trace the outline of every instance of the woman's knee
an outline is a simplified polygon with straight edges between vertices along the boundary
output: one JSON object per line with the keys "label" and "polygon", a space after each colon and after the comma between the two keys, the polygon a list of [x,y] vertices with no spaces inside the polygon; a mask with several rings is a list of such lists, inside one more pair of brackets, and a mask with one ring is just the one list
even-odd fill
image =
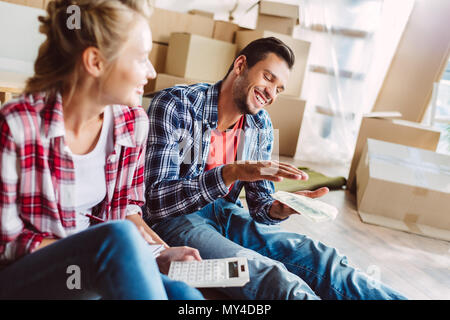
{"label": "woman's knee", "polygon": [[108,222],[99,226],[98,232],[103,243],[109,243],[115,246],[119,246],[128,248],[140,245],[144,242],[144,240],[137,228],[133,223],[127,220],[121,220],[115,221]]}
{"label": "woman's knee", "polygon": [[183,282],[169,279],[166,275],[162,275],[162,278],[165,289],[170,300],[203,300],[204,298],[200,291],[198,289],[194,288]]}
{"label": "woman's knee", "polygon": [[98,226],[101,231],[105,236],[110,237],[122,238],[127,237],[134,237],[139,234],[139,233],[135,225],[131,221],[125,220],[118,220],[116,221],[112,221],[102,224]]}

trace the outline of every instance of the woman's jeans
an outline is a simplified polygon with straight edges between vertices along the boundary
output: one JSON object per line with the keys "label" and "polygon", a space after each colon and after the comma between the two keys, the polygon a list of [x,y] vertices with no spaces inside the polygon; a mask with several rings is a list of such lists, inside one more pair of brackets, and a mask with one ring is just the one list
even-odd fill
{"label": "woman's jeans", "polygon": [[0,299],[125,299],[153,299],[158,300],[175,299],[179,300],[190,299],[204,299],[200,292],[182,282],[170,280],[167,276],[160,274],[157,264],[153,255],[147,244],[133,223],[125,220],[103,223],[58,241],[23,257],[4,268],[0,272]]}
{"label": "woman's jeans", "polygon": [[336,249],[328,247],[303,235],[284,231],[278,226],[261,224],[254,221],[246,210],[223,199],[219,199],[194,213],[174,218],[168,218],[153,228],[169,245],[190,246],[198,249],[203,259],[207,259],[243,256],[248,258],[250,277],[250,282],[239,288],[220,288],[222,292],[234,298],[247,299],[406,299],[401,294],[349,265],[346,257],[339,255]]}

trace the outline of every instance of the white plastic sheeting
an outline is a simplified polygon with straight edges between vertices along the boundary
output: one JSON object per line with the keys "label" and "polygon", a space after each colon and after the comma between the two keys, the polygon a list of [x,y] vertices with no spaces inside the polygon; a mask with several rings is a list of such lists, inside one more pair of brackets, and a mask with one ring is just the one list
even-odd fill
{"label": "white plastic sheeting", "polygon": [[351,160],[362,115],[371,110],[412,8],[413,1],[375,0],[304,0],[300,2],[301,25],[295,32],[294,37],[312,41],[308,71],[305,77],[305,85],[302,92],[302,98],[307,101],[300,137],[300,147],[295,157],[302,160],[324,163],[335,163],[348,164]]}

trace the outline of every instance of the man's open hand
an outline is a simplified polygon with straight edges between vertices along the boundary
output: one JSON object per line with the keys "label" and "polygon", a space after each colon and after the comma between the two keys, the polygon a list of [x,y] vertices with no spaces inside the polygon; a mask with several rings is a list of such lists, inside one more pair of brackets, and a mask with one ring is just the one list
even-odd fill
{"label": "man's open hand", "polygon": [[237,180],[251,182],[262,180],[269,180],[275,182],[281,182],[284,178],[296,180],[308,180],[308,175],[294,166],[289,164],[276,161],[239,161],[234,163],[224,166],[222,173],[224,182],[228,186],[235,182]]}

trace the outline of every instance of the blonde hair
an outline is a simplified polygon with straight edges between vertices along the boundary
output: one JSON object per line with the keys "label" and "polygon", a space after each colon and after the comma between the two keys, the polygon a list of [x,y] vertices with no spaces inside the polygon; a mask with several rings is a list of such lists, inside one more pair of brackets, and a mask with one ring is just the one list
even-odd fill
{"label": "blonde hair", "polygon": [[[110,69],[120,53],[120,49],[126,41],[131,25],[135,22],[136,14],[140,14],[148,21],[152,12],[150,0],[53,0],[48,3],[47,10],[47,16],[40,16],[39,20],[41,23],[39,31],[46,35],[46,39],[39,49],[38,56],[34,64],[35,74],[27,80],[24,92],[28,93],[45,92],[49,97],[69,88],[69,101],[74,93],[76,85],[79,81],[80,77],[79,65],[83,51],[89,47],[96,47],[106,62],[106,70]],[[67,9],[75,4],[79,9],[79,28],[69,28],[68,19],[71,15]]]}

